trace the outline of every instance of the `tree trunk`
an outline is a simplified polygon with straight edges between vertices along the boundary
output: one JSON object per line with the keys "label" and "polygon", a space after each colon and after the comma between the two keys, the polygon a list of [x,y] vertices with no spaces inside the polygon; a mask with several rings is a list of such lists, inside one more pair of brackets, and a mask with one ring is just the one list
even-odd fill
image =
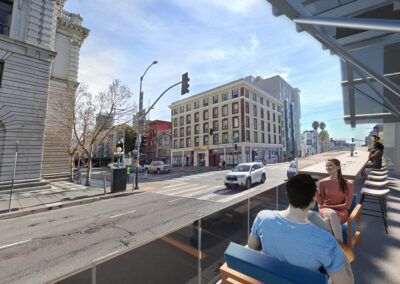
{"label": "tree trunk", "polygon": [[71,156],[70,154],[70,178],[71,182],[74,182],[74,156]]}
{"label": "tree trunk", "polygon": [[86,186],[90,186],[91,178],[92,167],[92,163],[91,154],[90,157],[88,159],[88,166],[87,171],[86,182],[85,184]]}

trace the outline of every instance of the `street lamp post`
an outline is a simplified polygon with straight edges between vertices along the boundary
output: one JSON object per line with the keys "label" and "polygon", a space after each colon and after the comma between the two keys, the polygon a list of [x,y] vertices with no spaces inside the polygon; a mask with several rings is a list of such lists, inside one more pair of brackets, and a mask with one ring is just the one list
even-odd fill
{"label": "street lamp post", "polygon": [[134,189],[139,189],[138,185],[139,165],[140,155],[140,151],[139,147],[140,143],[141,133],[143,130],[144,123],[142,115],[143,105],[143,99],[142,84],[144,76],[151,66],[158,63],[157,61],[153,61],[147,68],[143,74],[140,78],[139,102],[139,113],[140,117],[138,117],[138,130],[136,140],[135,147],[137,151],[136,162],[135,182],[135,186]]}

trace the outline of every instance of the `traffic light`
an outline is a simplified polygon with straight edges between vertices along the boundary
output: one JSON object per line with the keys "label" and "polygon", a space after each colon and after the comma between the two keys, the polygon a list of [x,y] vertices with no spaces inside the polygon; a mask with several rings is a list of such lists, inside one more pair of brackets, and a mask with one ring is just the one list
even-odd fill
{"label": "traffic light", "polygon": [[213,130],[214,132],[213,128],[210,128],[209,131],[210,136],[214,135],[213,134]]}
{"label": "traffic light", "polygon": [[141,145],[142,148],[145,148],[147,145],[147,136],[142,136]]}
{"label": "traffic light", "polygon": [[234,145],[235,151],[237,151],[238,147],[237,148],[237,144]]}
{"label": "traffic light", "polygon": [[182,77],[181,96],[182,95],[183,95],[187,93],[189,93],[189,85],[190,87],[189,82],[190,80],[188,76],[188,73],[187,72],[183,74]]}

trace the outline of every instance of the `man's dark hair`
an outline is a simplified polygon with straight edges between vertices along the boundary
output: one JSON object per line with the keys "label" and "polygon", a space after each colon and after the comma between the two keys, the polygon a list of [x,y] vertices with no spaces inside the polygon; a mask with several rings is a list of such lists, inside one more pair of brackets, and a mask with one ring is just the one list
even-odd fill
{"label": "man's dark hair", "polygon": [[293,207],[302,209],[307,208],[310,204],[316,192],[316,186],[315,182],[310,175],[306,174],[297,174],[288,181],[286,185],[286,189],[289,202]]}
{"label": "man's dark hair", "polygon": [[383,152],[384,148],[383,144],[382,144],[379,142],[375,142],[374,144],[374,148]]}
{"label": "man's dark hair", "polygon": [[372,138],[373,136],[376,140],[377,141],[381,140],[380,139],[380,137],[376,135],[372,135]]}

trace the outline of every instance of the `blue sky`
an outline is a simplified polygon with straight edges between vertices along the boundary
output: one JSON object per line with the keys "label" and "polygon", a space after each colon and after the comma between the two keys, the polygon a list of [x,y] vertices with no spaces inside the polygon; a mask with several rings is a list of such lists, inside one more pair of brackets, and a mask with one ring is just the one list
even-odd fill
{"label": "blue sky", "polygon": [[[293,86],[301,89],[301,131],[311,129],[311,124],[314,120],[323,121],[327,124],[327,130],[334,139],[355,137],[362,140],[372,128],[372,124],[362,124],[353,129],[343,123],[343,110],[339,59],[320,47],[322,46],[306,33],[297,33],[294,24],[285,17],[273,17],[269,2],[262,0],[199,0],[195,1],[179,0],[121,0],[116,2],[109,0],[83,1],[79,0],[67,0],[65,10],[79,14],[84,18],[83,25],[91,30],[81,49],[80,60],[79,81],[88,84],[91,91],[97,92],[105,89],[114,78],[119,78],[131,88],[137,101],[139,89],[139,77],[153,60],[160,62],[148,71],[143,83],[144,105],[148,106],[164,89],[181,80],[181,73],[189,72],[190,82],[190,93],[184,96],[189,96],[249,75],[266,77],[279,74]],[[169,103],[182,98],[179,86],[164,95],[150,115],[151,119],[170,120]]]}

